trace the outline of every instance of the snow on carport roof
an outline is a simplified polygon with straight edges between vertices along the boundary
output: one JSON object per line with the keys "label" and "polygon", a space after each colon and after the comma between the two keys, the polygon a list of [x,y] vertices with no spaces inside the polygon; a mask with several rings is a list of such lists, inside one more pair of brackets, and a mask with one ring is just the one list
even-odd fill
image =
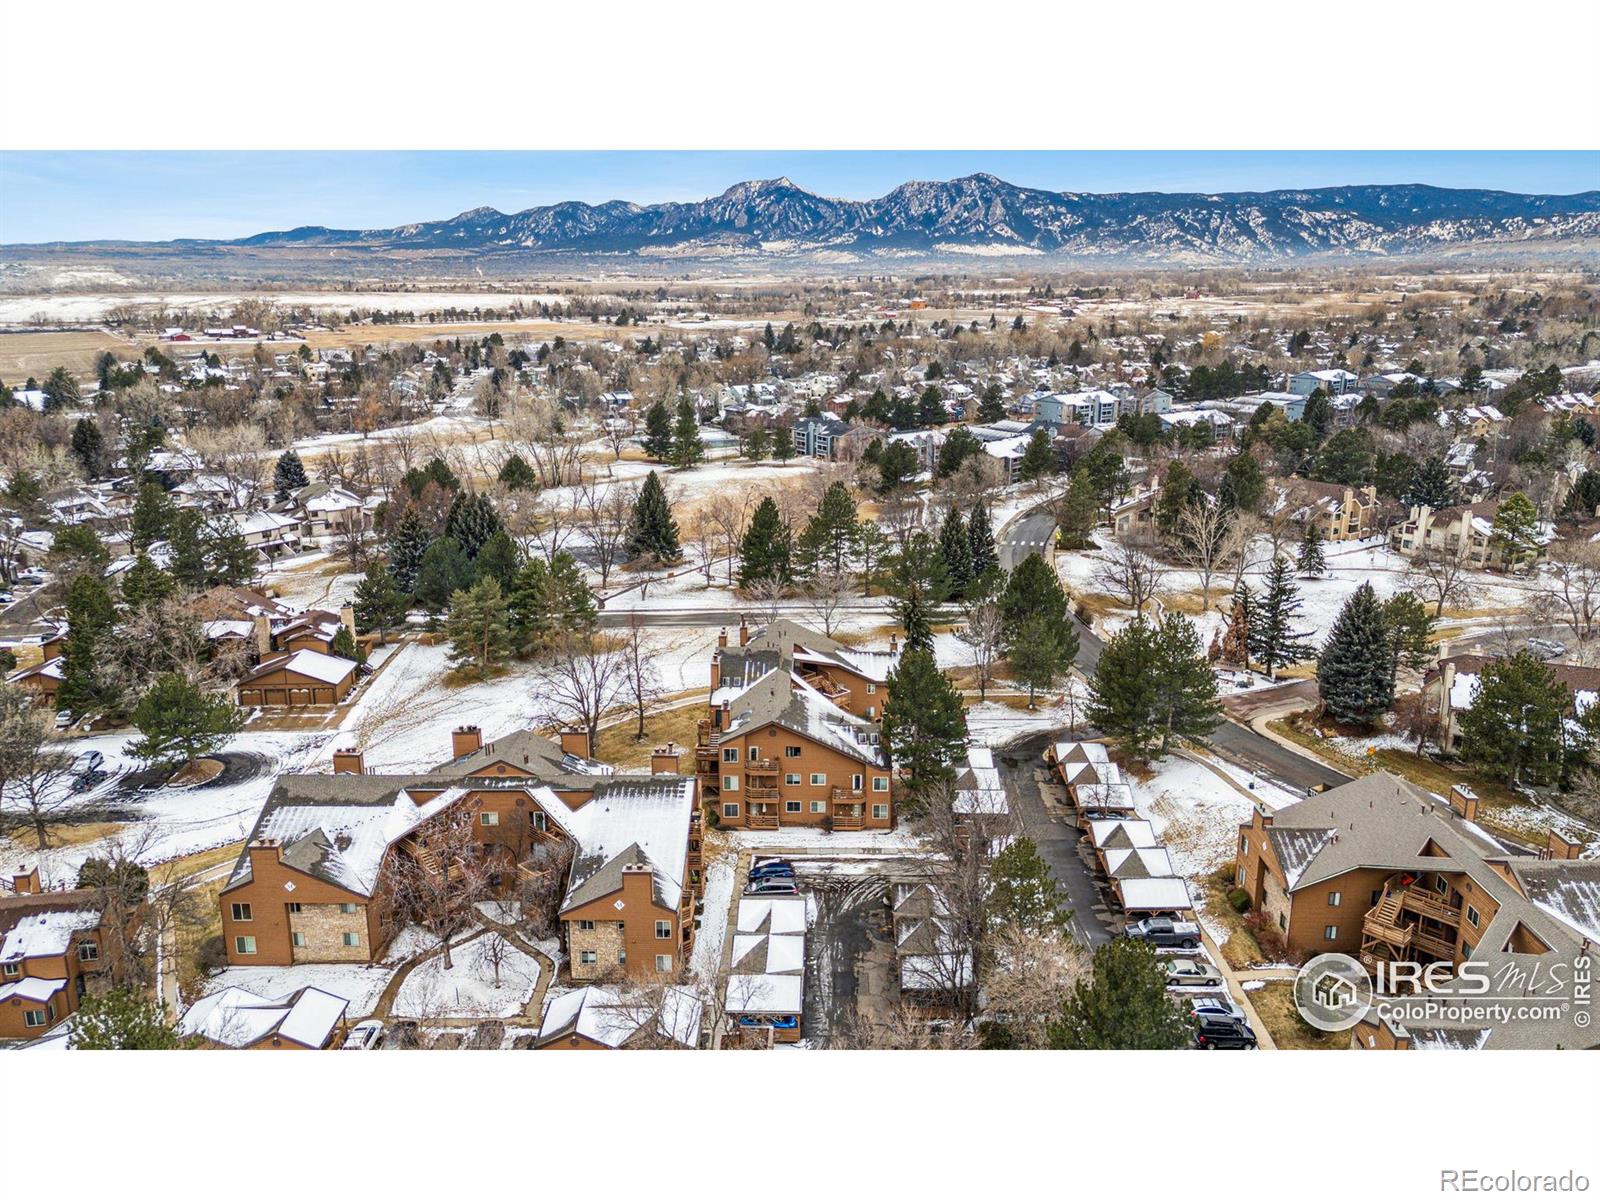
{"label": "snow on carport roof", "polygon": [[1191,909],[1192,904],[1185,881],[1180,878],[1136,879],[1120,881],[1118,886],[1123,906],[1127,910],[1150,911],[1183,911]]}
{"label": "snow on carport roof", "polygon": [[731,1013],[748,1013],[790,1015],[800,1015],[803,1005],[803,974],[776,975],[763,974],[759,975],[734,975],[729,977],[725,1009]]}
{"label": "snow on carport roof", "polygon": [[736,920],[736,928],[739,933],[802,933],[806,930],[805,899],[799,896],[780,896],[776,897],[747,897],[740,900]]}

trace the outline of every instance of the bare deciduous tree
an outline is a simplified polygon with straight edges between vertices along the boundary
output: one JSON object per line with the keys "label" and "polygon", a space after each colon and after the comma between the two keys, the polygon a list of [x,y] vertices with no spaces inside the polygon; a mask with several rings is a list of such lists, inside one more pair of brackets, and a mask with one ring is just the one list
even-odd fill
{"label": "bare deciduous tree", "polygon": [[0,803],[8,824],[31,828],[38,851],[49,849],[52,818],[69,804],[73,796],[68,782],[74,760],[53,735],[53,714],[20,686],[0,685]]}
{"label": "bare deciduous tree", "polygon": [[985,978],[986,1015],[1004,1024],[1014,1048],[1039,1049],[1048,1047],[1047,1025],[1060,1016],[1062,1004],[1076,982],[1090,970],[1082,950],[1066,934],[1033,931],[1009,924],[990,935],[990,966]]}
{"label": "bare deciduous tree", "polygon": [[831,637],[840,622],[845,602],[854,590],[851,573],[824,566],[802,584],[801,593],[806,603],[806,611],[821,624],[824,635]]}
{"label": "bare deciduous tree", "polygon": [[628,685],[627,658],[625,650],[601,634],[568,631],[561,634],[552,646],[539,676],[538,696],[546,719],[554,723],[570,723],[583,726],[587,731],[592,746],[601,717],[626,697]]}
{"label": "bare deciduous tree", "polygon": [[438,940],[445,970],[452,969],[451,939],[475,923],[474,905],[492,896],[491,880],[493,861],[476,840],[477,806],[459,802],[425,823],[387,856],[385,870],[389,878],[389,892],[402,919],[419,924]]}
{"label": "bare deciduous tree", "polygon": [[1564,624],[1581,645],[1594,638],[1600,619],[1600,546],[1590,541],[1572,538],[1555,541],[1548,548],[1545,569],[1536,576],[1536,592],[1530,609],[1538,616]]}
{"label": "bare deciduous tree", "polygon": [[616,485],[603,485],[593,480],[578,484],[575,497],[579,525],[589,539],[594,565],[600,576],[601,588],[607,587],[612,569],[625,555],[634,500],[633,489]]}
{"label": "bare deciduous tree", "polygon": [[985,699],[987,687],[994,677],[995,668],[1002,656],[1003,648],[1004,621],[998,601],[993,596],[983,596],[968,602],[963,609],[964,623],[956,632],[957,639],[972,651],[981,702]]}
{"label": "bare deciduous tree", "polygon": [[1472,569],[1467,547],[1452,549],[1422,547],[1412,556],[1405,578],[1409,587],[1434,603],[1434,617],[1441,617],[1446,604],[1461,606],[1469,603],[1474,590],[1470,573]]}
{"label": "bare deciduous tree", "polygon": [[1096,586],[1137,613],[1142,613],[1145,607],[1154,597],[1166,573],[1166,569],[1138,540],[1120,538],[1112,540],[1105,558],[1092,574]]}
{"label": "bare deciduous tree", "polygon": [[645,720],[648,709],[666,694],[660,674],[655,665],[654,650],[645,640],[642,614],[637,610],[631,610],[628,617],[626,638],[622,650],[624,661],[624,692],[637,720],[635,741],[643,741],[646,736]]}
{"label": "bare deciduous tree", "polygon": [[1200,497],[1184,506],[1178,515],[1176,552],[1180,560],[1197,574],[1201,583],[1203,612],[1209,612],[1213,575],[1224,566],[1223,556],[1227,547],[1228,512],[1221,505]]}

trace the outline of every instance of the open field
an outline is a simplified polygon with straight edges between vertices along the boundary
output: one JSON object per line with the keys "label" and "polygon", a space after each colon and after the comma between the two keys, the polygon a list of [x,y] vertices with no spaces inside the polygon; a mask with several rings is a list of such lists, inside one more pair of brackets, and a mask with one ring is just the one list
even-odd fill
{"label": "open field", "polygon": [[95,357],[108,349],[124,358],[142,348],[126,339],[101,331],[70,331],[41,333],[0,333],[0,379],[13,386],[22,384],[30,375],[42,381],[56,366],[64,366],[75,375],[86,376],[92,374]]}

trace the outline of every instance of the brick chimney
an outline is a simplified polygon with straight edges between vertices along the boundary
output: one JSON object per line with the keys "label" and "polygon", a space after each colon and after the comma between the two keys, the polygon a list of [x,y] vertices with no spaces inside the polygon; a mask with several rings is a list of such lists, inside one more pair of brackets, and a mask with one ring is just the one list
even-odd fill
{"label": "brick chimney", "polygon": [[276,866],[281,860],[281,844],[274,838],[263,838],[248,845],[246,850],[253,872],[257,866]]}
{"label": "brick chimney", "polygon": [[728,646],[728,632],[725,626],[720,629],[718,637],[718,646],[724,648]]}
{"label": "brick chimney", "polygon": [[592,748],[587,728],[574,726],[561,729],[559,736],[563,753],[587,759],[592,757]]}
{"label": "brick chimney", "polygon": [[483,742],[480,726],[470,725],[457,728],[452,733],[452,759],[457,759],[476,752],[482,748]]}
{"label": "brick chimney", "polygon": [[1547,847],[1542,857],[1550,859],[1563,860],[1575,860],[1579,858],[1582,850],[1582,843],[1575,840],[1570,840],[1553,830],[1548,833]]}
{"label": "brick chimney", "polygon": [[36,895],[42,891],[42,886],[38,866],[35,865],[24,869],[13,875],[12,882],[13,889],[16,895]]}
{"label": "brick chimney", "polygon": [[669,741],[666,745],[654,748],[652,752],[651,763],[651,774],[680,774],[680,761],[681,749],[676,747],[674,743]]}
{"label": "brick chimney", "polygon": [[889,653],[893,655],[898,653],[899,644],[897,635],[891,633],[889,648]]}
{"label": "brick chimney", "polygon": [[272,635],[270,618],[264,614],[257,614],[254,619],[254,625],[256,641],[256,650],[259,658],[264,658],[272,653]]}
{"label": "brick chimney", "polygon": [[711,672],[710,687],[713,692],[720,686],[721,678],[721,668],[720,657],[714,654],[711,666]]}
{"label": "brick chimney", "polygon": [[346,603],[338,610],[341,622],[354,639],[357,635],[357,631],[354,611],[352,603]]}
{"label": "brick chimney", "polygon": [[745,619],[741,617],[739,629],[739,645],[742,647],[748,645],[749,639],[749,629]]}
{"label": "brick chimney", "polygon": [[1469,821],[1477,821],[1479,798],[1471,788],[1462,784],[1453,784],[1448,798],[1452,809],[1462,818]]}
{"label": "brick chimney", "polygon": [[353,774],[360,775],[365,773],[364,758],[363,752],[352,747],[335,750],[333,757],[333,774]]}

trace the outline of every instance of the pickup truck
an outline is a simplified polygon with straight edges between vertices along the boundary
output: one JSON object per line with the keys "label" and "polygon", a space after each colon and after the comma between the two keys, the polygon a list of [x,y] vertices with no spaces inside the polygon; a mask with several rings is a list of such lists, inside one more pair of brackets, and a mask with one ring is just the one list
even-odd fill
{"label": "pickup truck", "polygon": [[1174,921],[1168,918],[1149,918],[1129,924],[1124,936],[1148,942],[1156,947],[1177,947],[1185,949],[1192,949],[1200,946],[1201,936],[1197,923]]}

